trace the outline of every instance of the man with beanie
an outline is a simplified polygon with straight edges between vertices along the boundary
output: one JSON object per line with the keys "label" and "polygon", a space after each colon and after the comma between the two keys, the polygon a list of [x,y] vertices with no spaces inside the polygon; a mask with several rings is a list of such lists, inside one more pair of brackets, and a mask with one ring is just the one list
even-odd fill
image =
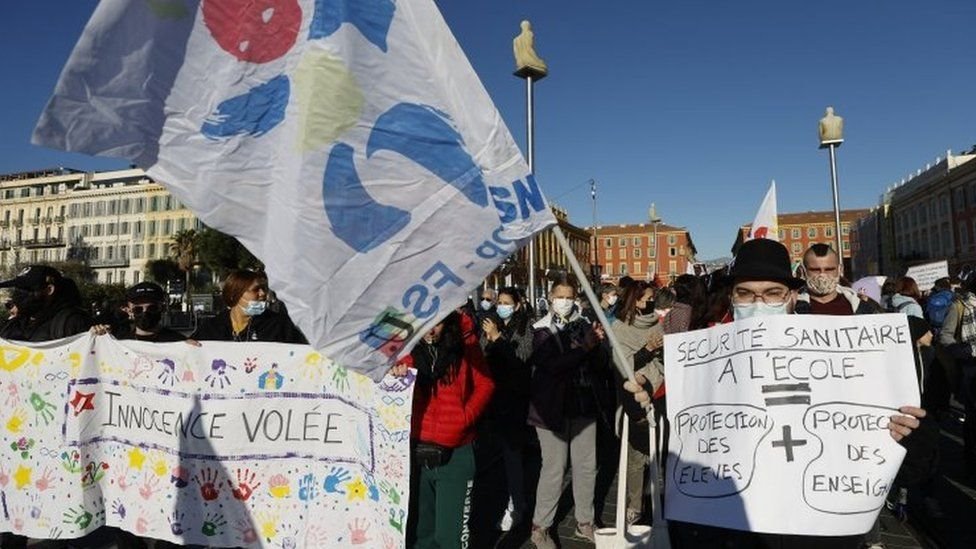
{"label": "man with beanie", "polygon": [[125,310],[128,314],[129,322],[113,335],[120,340],[130,339],[162,343],[166,342],[185,341],[187,337],[178,332],[161,325],[163,313],[165,309],[166,295],[163,289],[157,284],[150,282],[142,282],[127,289],[126,293],[127,303]]}

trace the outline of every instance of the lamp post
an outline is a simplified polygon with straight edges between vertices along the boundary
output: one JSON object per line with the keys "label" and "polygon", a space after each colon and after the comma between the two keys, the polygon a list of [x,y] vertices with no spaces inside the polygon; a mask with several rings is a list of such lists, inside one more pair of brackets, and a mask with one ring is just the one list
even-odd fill
{"label": "lamp post", "polygon": [[593,261],[590,274],[593,279],[595,284],[599,283],[600,272],[599,263],[599,255],[597,217],[597,203],[596,182],[591,177],[590,181],[593,216],[592,215],[593,231]]}
{"label": "lamp post", "polygon": [[651,246],[650,248],[654,266],[654,270],[648,269],[648,281],[653,283],[656,279],[656,275],[658,263],[658,226],[661,221],[656,212],[656,207],[654,203],[652,203],[648,211],[649,219],[653,229]]}
{"label": "lamp post", "polygon": [[829,156],[835,225],[836,250],[839,258],[841,267],[843,266],[844,252],[842,245],[841,223],[836,163],[836,150],[843,142],[843,118],[835,115],[832,107],[828,106],[824,116],[819,123],[819,131],[820,149],[829,148]]}
{"label": "lamp post", "polygon": [[[534,174],[534,83],[548,75],[547,64],[536,54],[534,46],[534,35],[529,20],[522,20],[521,25],[521,33],[513,39],[513,51],[516,63],[516,68],[514,75],[526,81],[527,127],[527,135],[526,154],[529,171]],[[535,304],[536,290],[535,238],[528,243],[529,281],[529,293],[531,298],[530,302]]]}

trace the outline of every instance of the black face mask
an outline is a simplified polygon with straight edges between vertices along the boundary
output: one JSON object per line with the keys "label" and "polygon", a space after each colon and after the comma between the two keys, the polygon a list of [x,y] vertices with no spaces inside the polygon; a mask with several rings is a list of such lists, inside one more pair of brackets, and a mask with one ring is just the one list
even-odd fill
{"label": "black face mask", "polygon": [[43,290],[26,292],[15,298],[15,302],[18,308],[18,314],[28,318],[32,317],[42,310],[46,302],[46,296]]}
{"label": "black face mask", "polygon": [[655,307],[653,301],[648,301],[644,307],[638,309],[639,314],[644,315],[649,315],[655,312]]}
{"label": "black face mask", "polygon": [[152,331],[159,327],[162,317],[162,310],[157,306],[151,306],[147,308],[134,309],[132,315],[134,325],[139,329],[145,331]]}

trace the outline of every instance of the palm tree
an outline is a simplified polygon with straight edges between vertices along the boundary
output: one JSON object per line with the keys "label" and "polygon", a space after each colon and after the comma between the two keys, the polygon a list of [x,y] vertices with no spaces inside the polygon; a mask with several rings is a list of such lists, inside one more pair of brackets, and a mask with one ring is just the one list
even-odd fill
{"label": "palm tree", "polygon": [[196,261],[199,234],[193,229],[188,229],[180,231],[173,235],[173,241],[170,245],[170,254],[184,273],[185,277],[184,296],[184,303],[189,309],[190,299],[190,282],[191,278],[190,274]]}

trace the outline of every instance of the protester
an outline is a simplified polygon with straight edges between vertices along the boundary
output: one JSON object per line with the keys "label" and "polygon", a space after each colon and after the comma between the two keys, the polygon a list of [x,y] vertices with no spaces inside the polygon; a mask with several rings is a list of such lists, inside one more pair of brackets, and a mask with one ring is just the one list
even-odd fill
{"label": "protester", "polygon": [[424,548],[461,547],[469,539],[468,513],[475,470],[475,462],[472,444],[476,437],[475,426],[489,402],[494,386],[473,329],[472,320],[465,315],[453,311],[425,335],[406,358],[394,368],[394,375],[405,375],[408,366],[418,369],[411,421],[411,473],[410,504],[407,543],[409,547]]}
{"label": "protester", "polygon": [[51,267],[43,265],[32,265],[23,270],[17,277],[0,283],[0,288],[14,288],[24,291],[17,306],[18,310],[16,326],[10,330],[17,330],[18,339],[25,341],[40,342],[59,339],[89,330],[91,319],[81,306],[80,294],[74,281],[61,275],[59,271]]}
{"label": "protester", "polygon": [[581,316],[575,304],[576,290],[573,284],[565,280],[556,281],[550,292],[551,312],[533,325],[533,351],[530,361],[533,367],[528,423],[536,428],[542,455],[542,464],[536,492],[536,503],[530,540],[540,549],[553,549],[555,545],[547,530],[552,526],[561,492],[568,458],[572,459],[572,479],[577,535],[593,541],[594,497],[596,474],[596,440],[598,404],[593,387],[593,364],[599,351],[599,342],[603,335],[592,323]]}
{"label": "protester", "polygon": [[955,385],[956,398],[962,402],[965,413],[965,420],[963,424],[964,454],[964,466],[971,482],[976,480],[976,276],[970,276],[965,283],[965,289],[960,292],[947,313],[939,337],[939,343],[946,349],[946,355],[954,360],[954,370],[957,374]]}
{"label": "protester", "polygon": [[520,292],[514,288],[504,288],[498,292],[495,312],[483,319],[481,344],[496,387],[482,422],[482,430],[490,440],[497,441],[504,466],[508,497],[508,502],[504,513],[497,523],[500,531],[509,531],[525,517],[527,506],[525,495],[523,450],[528,435],[526,421],[528,410],[530,380],[531,378],[528,361],[532,351],[532,336],[529,316],[524,307]]}
{"label": "protester", "polygon": [[615,306],[618,300],[620,290],[615,285],[606,283],[600,285],[599,288],[600,306],[609,320],[614,321],[610,318],[614,316]]}
{"label": "protester", "polygon": [[289,343],[307,343],[306,339],[287,316],[268,310],[268,285],[266,276],[262,273],[245,270],[238,270],[230,273],[225,279],[222,290],[222,297],[226,308],[214,317],[202,321],[190,338],[197,340],[236,341],[240,342],[257,341]]}
{"label": "protester", "polygon": [[163,289],[158,285],[152,282],[142,282],[127,289],[126,294],[127,303],[125,309],[129,321],[111,332],[116,339],[123,340],[131,339],[161,343],[166,342],[184,341],[188,338],[179,332],[162,326],[163,311],[165,311],[166,295]]}
{"label": "protester", "polygon": [[924,406],[937,417],[941,418],[950,415],[951,408],[950,404],[952,391],[957,374],[954,361],[945,348],[939,341],[943,324],[956,296],[949,277],[943,277],[934,282],[933,290],[926,303],[925,310],[925,316],[935,336],[935,344],[933,348],[935,357],[929,375],[925,378]]}
{"label": "protester", "polygon": [[819,243],[811,246],[803,255],[803,264],[806,275],[805,292],[800,292],[797,297],[796,312],[803,313],[829,315],[873,314],[882,311],[879,305],[866,296],[858,294],[855,290],[840,284],[841,273],[839,257],[829,245]]}
{"label": "protester", "polygon": [[[639,370],[658,387],[663,383],[663,360],[660,351],[663,344],[663,333],[653,299],[654,291],[646,282],[636,281],[623,290],[616,313],[616,320],[611,326],[631,369]],[[625,517],[628,524],[636,523],[642,515],[645,469],[650,453],[648,432],[649,424],[646,412],[634,400],[621,398],[620,402],[629,424],[626,508]],[[618,388],[623,386],[624,377],[614,368]]]}
{"label": "protester", "polygon": [[[31,342],[44,342],[65,338],[88,330],[91,324],[90,318],[82,308],[80,294],[73,280],[63,276],[57,269],[43,265],[30,265],[14,278],[0,282],[0,288],[14,288],[16,297],[14,303],[18,313],[3,329],[4,337]],[[27,537],[11,534],[2,534],[2,549],[21,549],[27,546]]]}
{"label": "protester", "polygon": [[4,303],[4,306],[7,311],[7,316],[0,328],[0,339],[14,340],[23,339],[20,330],[20,325],[21,321],[19,308],[19,304],[28,296],[26,291],[14,288],[10,290],[10,294]]}
{"label": "protester", "polygon": [[[729,274],[732,315],[734,319],[793,313],[799,307],[796,290],[805,285],[803,281],[794,277],[791,271],[789,253],[783,245],[775,241],[764,239],[749,240],[741,246]],[[729,529],[675,521],[669,521],[669,531],[675,548],[731,547],[859,549],[865,536],[808,536],[738,531]],[[814,245],[804,258],[809,258],[807,287],[811,289],[811,298],[807,306],[823,305],[826,310],[849,310],[844,314],[852,314],[862,303],[853,291],[845,288],[838,290],[839,274],[839,258],[828,246],[826,251]],[[901,441],[919,427],[920,421],[926,414],[925,410],[910,405],[899,408],[900,413],[890,417],[888,428],[893,440]],[[651,404],[650,385],[643,376],[637,376],[636,383],[627,381],[624,385],[645,408]],[[848,291],[854,296],[854,302],[849,301]]]}
{"label": "protester", "polygon": [[701,278],[690,274],[685,274],[677,277],[672,288],[675,294],[675,301],[669,312],[663,320],[663,326],[665,333],[679,333],[690,330],[694,330],[707,327],[708,303],[705,284]]}
{"label": "protester", "polygon": [[905,276],[898,278],[895,284],[895,292],[886,298],[885,302],[882,304],[888,312],[896,312],[919,318],[924,320],[924,315],[923,310],[920,304],[921,296],[918,286],[913,278]]}

